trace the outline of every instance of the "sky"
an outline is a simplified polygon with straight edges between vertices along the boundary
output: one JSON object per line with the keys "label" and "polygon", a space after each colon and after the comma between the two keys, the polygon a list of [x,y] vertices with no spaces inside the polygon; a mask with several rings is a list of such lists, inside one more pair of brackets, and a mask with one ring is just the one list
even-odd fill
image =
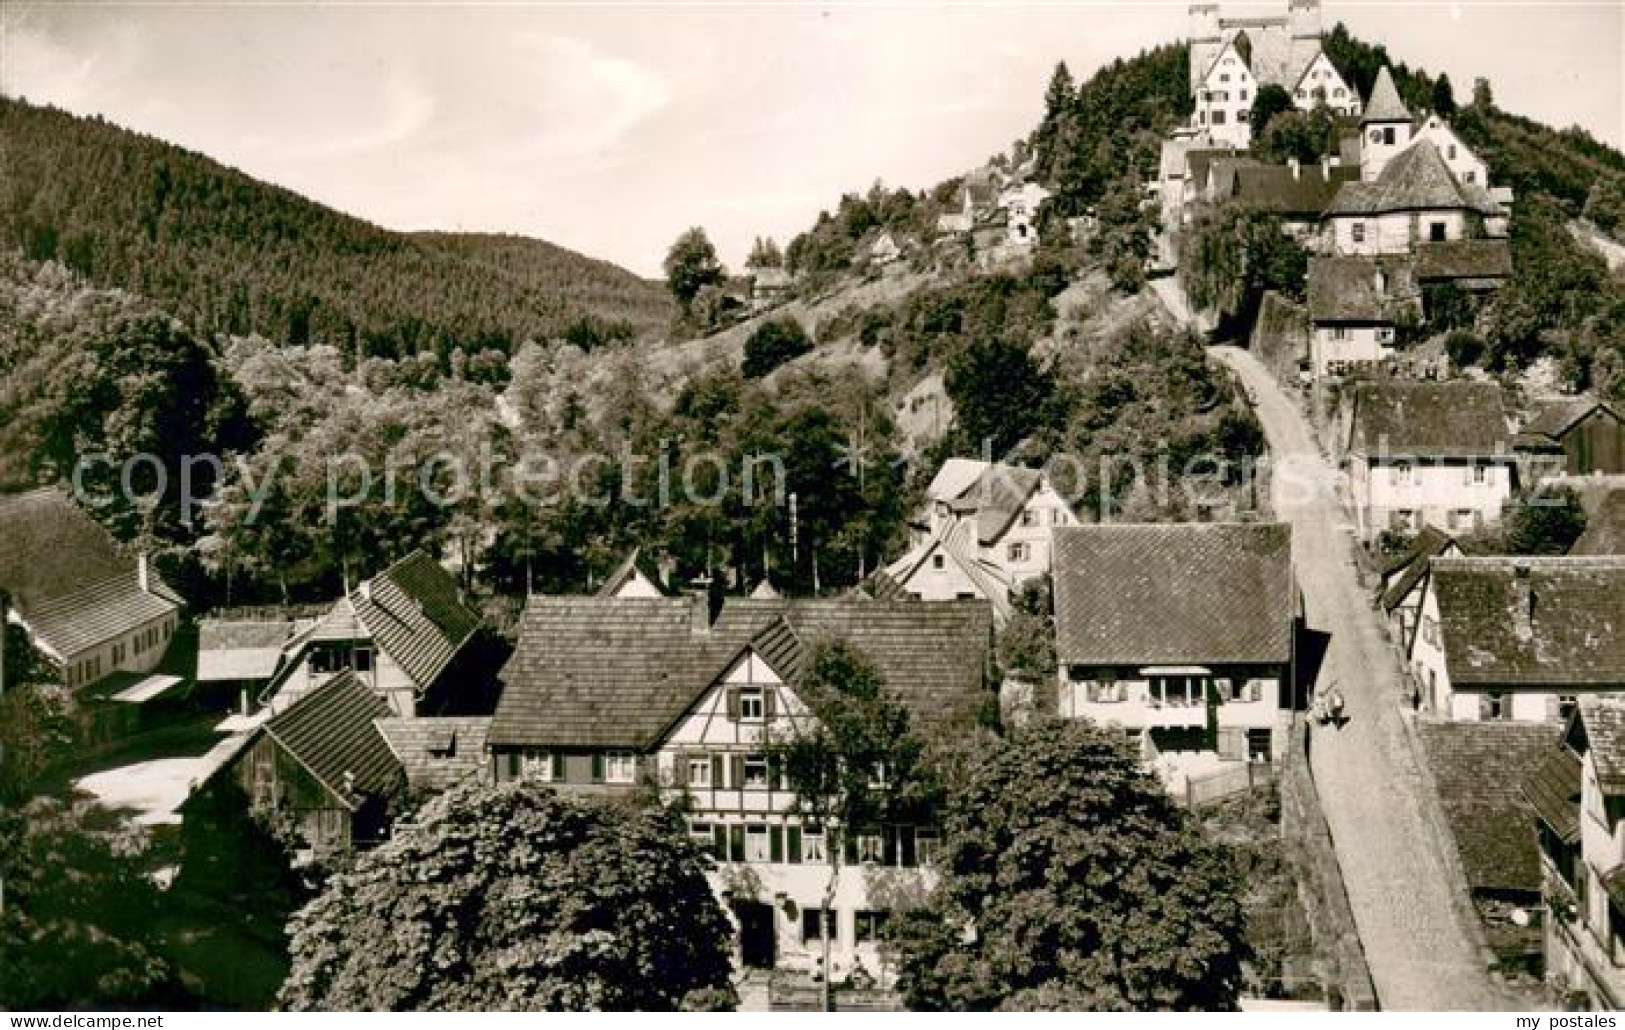
{"label": "sky", "polygon": [[[690,225],[704,226],[728,264],[739,266],[756,234],[786,242],[841,196],[875,181],[921,189],[972,168],[1031,130],[1041,114],[1044,89],[1057,60],[1065,60],[1080,79],[1106,61],[1184,36],[1186,4],[1041,1],[999,3],[664,3],[426,2],[52,3],[0,0],[0,91],[150,133],[389,228],[512,232],[535,236],[655,276],[669,242]],[[1412,2],[1324,4],[1326,28],[1342,19],[1360,39],[1386,44],[1395,58],[1449,75],[1464,101],[1476,76],[1490,76],[1498,106],[1560,126],[1578,124],[1617,147],[1625,143],[1625,2]],[[1269,5],[1225,5],[1225,11],[1266,12]]]}

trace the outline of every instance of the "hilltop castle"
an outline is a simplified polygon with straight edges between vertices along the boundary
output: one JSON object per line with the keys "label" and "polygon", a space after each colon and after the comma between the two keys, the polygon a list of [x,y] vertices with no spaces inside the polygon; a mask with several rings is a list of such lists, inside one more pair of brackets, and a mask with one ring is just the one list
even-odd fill
{"label": "hilltop castle", "polygon": [[1221,17],[1217,3],[1200,3],[1189,6],[1189,87],[1196,102],[1191,127],[1217,145],[1245,148],[1251,143],[1250,112],[1259,88],[1272,84],[1285,89],[1297,108],[1309,111],[1322,102],[1340,114],[1354,115],[1360,112],[1359,96],[1323,52],[1320,0],[1289,0],[1285,16]]}

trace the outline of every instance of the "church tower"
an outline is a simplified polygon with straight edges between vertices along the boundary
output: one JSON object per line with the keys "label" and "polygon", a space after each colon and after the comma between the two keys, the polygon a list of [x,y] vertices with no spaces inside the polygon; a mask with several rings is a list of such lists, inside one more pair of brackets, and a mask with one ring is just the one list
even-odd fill
{"label": "church tower", "polygon": [[1361,142],[1360,151],[1361,181],[1374,181],[1391,159],[1410,145],[1413,127],[1411,114],[1401,100],[1388,67],[1384,66],[1380,71],[1367,101],[1361,123]]}

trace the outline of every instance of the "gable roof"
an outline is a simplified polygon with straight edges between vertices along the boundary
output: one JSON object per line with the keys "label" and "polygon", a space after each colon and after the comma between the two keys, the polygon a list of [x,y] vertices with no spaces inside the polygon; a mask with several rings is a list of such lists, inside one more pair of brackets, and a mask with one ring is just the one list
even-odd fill
{"label": "gable roof", "polygon": [[1186,152],[1185,162],[1189,172],[1188,180],[1205,189],[1212,162],[1221,158],[1233,158],[1237,156],[1236,150],[1226,148],[1193,148]]}
{"label": "gable roof", "polygon": [[266,722],[261,730],[301,764],[337,798],[354,810],[365,798],[386,796],[398,783],[402,768],[374,722],[391,714],[387,703],[347,670],[336,675]]}
{"label": "gable roof", "polygon": [[489,717],[422,717],[416,718],[382,717],[374,720],[375,727],[402,768],[409,784],[415,789],[443,790],[463,780],[483,775],[488,757],[486,748],[491,721]]}
{"label": "gable roof", "polygon": [[883,598],[909,595],[908,587],[915,575],[922,571],[932,556],[940,552],[946,561],[951,561],[977,589],[980,597],[990,602],[997,622],[1001,625],[1008,619],[1011,609],[1010,595],[1014,587],[1009,576],[1001,569],[977,556],[974,525],[966,521],[956,521],[943,534],[929,538],[877,574],[875,596]]}
{"label": "gable roof", "polygon": [[[427,687],[444,671],[481,623],[480,616],[462,602],[455,578],[423,551],[415,551],[365,583],[347,599],[359,623],[365,627],[376,646],[389,655],[418,686]],[[340,617],[345,600],[334,607]]]}
{"label": "gable roof", "polygon": [[1432,558],[1440,556],[1459,546],[1455,539],[1429,523],[1420,531],[1408,552],[1386,567],[1382,574],[1385,587],[1380,600],[1383,610],[1390,613],[1402,603],[1427,573]]}
{"label": "gable roof", "polygon": [[635,547],[606,579],[598,592],[602,596],[614,596],[632,580],[639,576],[648,581],[657,592],[666,596],[673,596],[673,592],[666,585],[659,569],[652,563],[643,557],[641,549]]}
{"label": "gable roof", "polygon": [[1438,606],[1446,662],[1452,684],[1491,686],[1625,686],[1625,558],[1464,557],[1435,559],[1432,564],[1432,587]]}
{"label": "gable roof", "polygon": [[874,600],[859,598],[775,599],[727,598],[711,620],[706,598],[647,599],[532,596],[521,619],[518,646],[502,673],[504,688],[492,726],[491,744],[650,749],[747,647],[754,647],[783,674],[800,675],[799,647],[826,638],[843,637],[875,664],[889,688],[924,723],[954,719],[981,700],[992,632],[991,610],[985,601]]}
{"label": "gable roof", "polygon": [[1601,500],[1588,515],[1586,527],[1569,551],[1570,557],[1625,555],[1625,487],[1617,487],[1607,491]]}
{"label": "gable roof", "polygon": [[1308,306],[1312,321],[1323,323],[1351,322],[1391,324],[1397,320],[1402,310],[1415,305],[1417,295],[1410,262],[1403,258],[1372,256],[1345,256],[1323,255],[1311,258],[1307,289]]}
{"label": "gable roof", "polygon": [[1522,430],[1523,434],[1543,436],[1557,441],[1594,412],[1600,412],[1618,422],[1625,422],[1625,414],[1612,404],[1587,395],[1554,401],[1543,405],[1538,414]]}
{"label": "gable roof", "polygon": [[266,679],[274,674],[286,644],[301,626],[293,619],[265,620],[237,620],[203,619],[198,622],[198,648],[197,679],[201,682]]}
{"label": "gable roof", "polygon": [[1002,536],[1041,484],[1042,476],[1039,471],[1022,467],[960,458],[949,458],[941,467],[926,492],[933,501],[945,503],[958,515],[975,515],[978,542],[991,544]]}
{"label": "gable roof", "polygon": [[46,600],[68,594],[88,584],[104,581],[133,567],[133,561],[119,554],[110,535],[63,491],[54,487],[44,487],[23,493],[0,496],[0,590],[10,594],[14,605],[25,612]]}
{"label": "gable roof", "polygon": [[1430,769],[1470,887],[1476,890],[1538,892],[1541,886],[1540,858],[1534,831],[1535,810],[1524,795],[1522,784],[1558,744],[1563,728],[1553,724],[1509,722],[1422,722],[1418,725]]}
{"label": "gable roof", "polygon": [[1370,457],[1382,454],[1393,456],[1478,457],[1509,455],[1511,435],[1506,422],[1502,391],[1498,384],[1467,381],[1433,382],[1386,381],[1359,384],[1355,392],[1348,451]]}
{"label": "gable roof", "polygon": [[1321,164],[1300,165],[1296,175],[1290,165],[1249,164],[1239,164],[1234,168],[1228,194],[1232,201],[1253,209],[1286,217],[1318,218],[1326,209],[1342,185],[1359,179],[1358,167],[1328,166]]}
{"label": "gable roof", "polygon": [[1496,238],[1492,239],[1464,239],[1434,242],[1419,242],[1413,247],[1415,273],[1418,280],[1425,282],[1453,279],[1504,279],[1510,276],[1513,269],[1508,240]]}
{"label": "gable roof", "polygon": [[1357,216],[1421,210],[1471,210],[1487,215],[1499,215],[1503,210],[1481,186],[1459,183],[1431,139],[1419,138],[1389,161],[1375,180],[1370,182],[1350,181],[1340,187],[1326,212],[1328,216]]}
{"label": "gable roof", "polygon": [[1291,558],[1291,528],[1285,524],[1174,523],[1170,524],[1106,524],[1056,528],[1054,540],[1054,584],[1057,658],[1064,665],[1132,666],[1198,664],[1276,664],[1290,661],[1296,597]]}
{"label": "gable roof", "polygon": [[1376,122],[1410,122],[1413,117],[1400,98],[1398,91],[1389,68],[1385,65],[1379,71],[1370,95],[1366,102],[1361,121],[1362,126]]}
{"label": "gable roof", "polygon": [[1584,736],[1587,754],[1591,757],[1600,788],[1608,795],[1625,795],[1625,699],[1613,698],[1600,698],[1583,695],[1579,699],[1579,723]]}
{"label": "gable roof", "polygon": [[149,573],[149,589],[143,591],[138,570],[129,569],[36,605],[25,616],[30,632],[59,659],[66,660],[86,649],[132,632],[147,623],[178,611],[181,606],[180,599],[153,569]]}
{"label": "gable roof", "polygon": [[1544,756],[1538,759],[1521,783],[1522,793],[1539,818],[1544,822],[1566,843],[1578,842],[1580,831],[1581,778],[1582,766],[1581,759],[1565,740],[1549,748]]}

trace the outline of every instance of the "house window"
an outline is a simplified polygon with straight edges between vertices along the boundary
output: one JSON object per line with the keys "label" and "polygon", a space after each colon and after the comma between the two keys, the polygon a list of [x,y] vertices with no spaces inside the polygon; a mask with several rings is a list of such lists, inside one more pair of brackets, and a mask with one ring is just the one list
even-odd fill
{"label": "house window", "polygon": [[359,647],[353,653],[353,669],[358,672],[372,672],[374,652],[371,648]]}
{"label": "house window", "polygon": [[637,764],[636,755],[624,752],[614,752],[604,755],[603,778],[606,783],[629,784],[635,781]]}
{"label": "house window", "polygon": [[873,910],[859,910],[854,913],[854,924],[855,944],[877,943],[881,940],[888,912]]}
{"label": "house window", "polygon": [[690,786],[703,788],[712,786],[712,763],[709,756],[702,755],[688,757],[686,761],[687,782]]}
{"label": "house window", "polygon": [[1410,485],[1413,481],[1414,470],[1412,465],[1408,462],[1398,462],[1390,468],[1390,482],[1392,486]]}
{"label": "house window", "polygon": [[1211,124],[1218,125],[1222,125],[1226,123],[1226,112],[1222,110],[1216,110],[1212,113]]}
{"label": "house window", "polygon": [[1205,704],[1207,679],[1199,676],[1167,676],[1153,678],[1151,682],[1151,702],[1154,707],[1190,707]]}
{"label": "house window", "polygon": [[765,712],[765,702],[763,689],[759,687],[749,687],[739,690],[739,717],[741,721],[754,722],[763,721]]}
{"label": "house window", "polygon": [[807,864],[820,863],[828,862],[827,837],[824,832],[817,830],[804,830],[802,836],[801,858]]}
{"label": "house window", "polygon": [[1333,96],[1336,98],[1343,98],[1345,95],[1345,89],[1341,87],[1336,87],[1333,91]]}
{"label": "house window", "polygon": [[1438,623],[1432,616],[1424,616],[1421,625],[1424,642],[1433,645],[1437,645],[1438,641]]}
{"label": "house window", "polygon": [[881,864],[884,860],[884,840],[880,834],[859,834],[856,839],[856,851],[857,861],[862,864]]}
{"label": "house window", "polygon": [[802,944],[810,944],[822,941],[826,926],[830,941],[837,941],[838,925],[838,910],[828,910],[809,908],[803,908],[802,913]]}
{"label": "house window", "polygon": [[1270,761],[1272,757],[1272,731],[1268,728],[1248,728],[1247,733],[1247,739],[1248,757],[1250,761],[1264,762]]}
{"label": "house window", "polygon": [[915,836],[916,863],[922,867],[936,866],[940,852],[940,842],[935,830],[917,829]]}
{"label": "house window", "polygon": [[1566,723],[1577,707],[1577,695],[1558,695],[1558,707],[1560,720]]}
{"label": "house window", "polygon": [[1395,129],[1392,127],[1387,127],[1382,130],[1382,144],[1392,146],[1395,142]]}
{"label": "house window", "polygon": [[1474,465],[1472,471],[1472,482],[1476,485],[1484,485],[1487,481],[1487,467],[1483,465]]}
{"label": "house window", "polygon": [[770,862],[770,849],[768,827],[760,824],[750,824],[745,827],[745,860],[751,862]]}
{"label": "house window", "polygon": [[1361,221],[1353,221],[1350,227],[1351,240],[1355,243],[1364,243],[1366,238],[1365,229],[1365,224]]}
{"label": "house window", "polygon": [[1441,242],[1446,240],[1446,224],[1443,222],[1436,221],[1429,224],[1429,237],[1431,242]]}
{"label": "house window", "polygon": [[715,839],[713,826],[710,822],[692,821],[689,824],[689,834],[694,843],[707,853],[715,854]]}
{"label": "house window", "polygon": [[945,556],[941,554],[935,554],[932,559],[932,567],[937,570],[941,570],[945,568]]}
{"label": "house window", "polygon": [[1343,326],[1336,326],[1331,328],[1330,333],[1331,340],[1335,342],[1346,342],[1349,336],[1349,330]]}
{"label": "house window", "polygon": [[1457,148],[1455,144],[1450,144],[1447,148],[1448,160],[1455,160],[1457,156]]}
{"label": "house window", "polygon": [[1019,563],[1029,561],[1031,554],[1030,544],[1023,542],[1012,542],[1007,547],[1007,561],[1014,563]]}
{"label": "house window", "polygon": [[543,749],[535,748],[525,748],[520,755],[520,776],[544,781],[563,780],[563,756]]}
{"label": "house window", "polygon": [[1088,700],[1093,703],[1118,703],[1126,700],[1126,685],[1116,680],[1114,676],[1104,676],[1089,683],[1087,691]]}
{"label": "house window", "polygon": [[1507,694],[1500,692],[1489,692],[1484,695],[1481,703],[1480,718],[1487,721],[1495,721],[1510,720],[1512,715],[1510,698]]}
{"label": "house window", "polygon": [[1464,174],[1464,179],[1466,183],[1471,184],[1476,181],[1476,171],[1469,169]]}
{"label": "house window", "polygon": [[[1239,94],[1239,100],[1245,103],[1248,99],[1248,91],[1242,90]],[[1245,111],[1241,113],[1244,118],[1247,112],[1246,113]]]}
{"label": "house window", "polygon": [[1021,512],[1020,519],[1020,525],[1025,528],[1030,528],[1040,525],[1041,512],[1030,509],[1026,509]]}
{"label": "house window", "polygon": [[768,762],[765,755],[749,755],[744,758],[743,765],[743,787],[753,789],[766,789],[769,784]]}

